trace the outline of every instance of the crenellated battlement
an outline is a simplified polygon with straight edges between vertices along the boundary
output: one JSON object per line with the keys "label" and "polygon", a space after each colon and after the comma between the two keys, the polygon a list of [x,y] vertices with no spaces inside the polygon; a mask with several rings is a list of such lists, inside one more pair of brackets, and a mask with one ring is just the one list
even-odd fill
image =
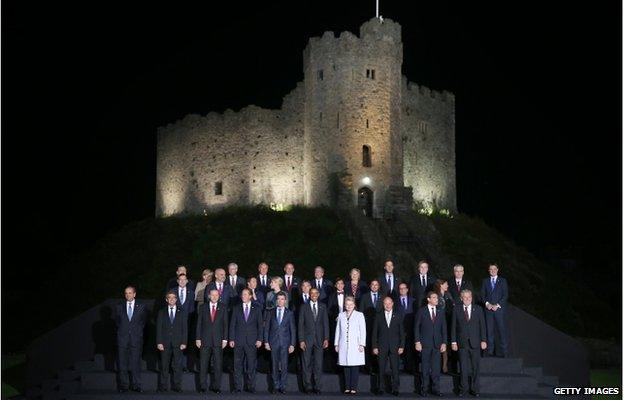
{"label": "crenellated battlement", "polygon": [[[204,115],[191,114],[158,129],[157,190],[156,214],[161,216],[188,212],[198,213],[228,205],[269,204],[282,207],[299,204],[311,206],[361,204],[361,195],[366,196],[366,214],[381,218],[386,211],[389,189],[395,187],[412,187],[414,202],[434,203],[444,208],[455,209],[454,95],[447,91],[438,91],[409,81],[402,74],[403,48],[400,25],[389,19],[372,18],[360,26],[359,33],[326,31],[321,36],[310,38],[303,52],[304,79],[285,95],[279,108],[273,110],[251,104],[238,110],[229,109]],[[336,181],[336,177],[345,175],[349,179]]]}

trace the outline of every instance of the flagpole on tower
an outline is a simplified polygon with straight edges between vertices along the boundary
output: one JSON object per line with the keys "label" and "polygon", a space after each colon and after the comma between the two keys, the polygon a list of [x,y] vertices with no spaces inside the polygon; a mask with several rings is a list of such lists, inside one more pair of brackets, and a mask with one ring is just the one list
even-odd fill
{"label": "flagpole on tower", "polygon": [[379,18],[379,0],[376,0],[376,18]]}

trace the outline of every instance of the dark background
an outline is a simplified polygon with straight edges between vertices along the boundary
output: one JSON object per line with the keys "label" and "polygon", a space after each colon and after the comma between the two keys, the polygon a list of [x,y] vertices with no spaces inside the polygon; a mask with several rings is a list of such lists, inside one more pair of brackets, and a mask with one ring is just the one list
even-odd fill
{"label": "dark background", "polygon": [[[187,114],[243,108],[247,103],[275,109],[302,78],[302,52],[310,36],[320,36],[325,30],[358,32],[360,24],[374,16],[374,0],[211,2],[164,7],[111,2],[64,4],[53,2],[37,4],[15,0],[2,2],[3,89],[2,136],[3,323],[22,310],[49,304],[46,281],[74,254],[84,249],[108,231],[155,214],[155,129]],[[404,49],[403,73],[411,80],[437,90],[446,89],[456,93],[458,210],[480,217],[544,259],[561,266],[562,274],[572,274],[617,305],[621,298],[621,16],[620,2],[498,1],[470,2],[382,0],[382,15],[402,24]],[[77,290],[76,301],[80,301],[80,288],[58,287],[63,291]]]}

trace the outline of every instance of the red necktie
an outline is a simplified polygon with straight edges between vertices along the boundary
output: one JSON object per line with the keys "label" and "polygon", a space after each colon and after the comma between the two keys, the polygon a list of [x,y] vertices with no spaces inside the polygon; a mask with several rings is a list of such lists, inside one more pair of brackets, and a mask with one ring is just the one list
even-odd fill
{"label": "red necktie", "polygon": [[431,318],[432,322],[436,323],[435,322],[436,316],[435,308],[432,308],[431,314]]}
{"label": "red necktie", "polygon": [[464,306],[464,312],[466,321],[469,322],[470,318],[469,319],[469,314],[467,310],[467,308],[468,307]]}
{"label": "red necktie", "polygon": [[290,291],[291,285],[291,277],[289,277],[291,276],[287,277],[287,291]]}
{"label": "red necktie", "polygon": [[223,284],[219,284],[218,289],[219,295],[221,295],[223,290],[222,285]]}
{"label": "red necktie", "polygon": [[211,321],[214,322],[216,315],[216,308],[214,304],[212,306],[211,317]]}

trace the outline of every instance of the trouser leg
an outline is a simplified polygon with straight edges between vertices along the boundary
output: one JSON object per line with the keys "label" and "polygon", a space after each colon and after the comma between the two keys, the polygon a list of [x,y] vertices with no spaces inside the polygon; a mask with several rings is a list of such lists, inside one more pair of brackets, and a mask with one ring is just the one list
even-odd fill
{"label": "trouser leg", "polygon": [[165,389],[169,387],[169,368],[172,355],[172,351],[171,346],[167,344],[164,348],[164,350],[160,352],[161,365],[160,376],[160,382],[159,387]]}
{"label": "trouser leg", "polygon": [[132,376],[132,386],[135,388],[141,388],[141,364],[142,346],[142,342],[136,342],[130,344],[130,365]]}
{"label": "trouser leg", "polygon": [[389,355],[389,362],[391,369],[391,388],[393,392],[398,391],[400,386],[399,369],[399,356],[397,351],[393,350]]}
{"label": "trouser leg", "polygon": [[487,344],[487,351],[489,355],[493,355],[495,351],[495,321],[494,312],[487,310],[485,311],[486,317],[486,322]]}
{"label": "trouser leg", "polygon": [[174,388],[181,389],[182,385],[182,376],[183,372],[182,357],[183,353],[179,346],[173,346],[172,349],[173,358],[172,362],[173,378]]}
{"label": "trouser leg", "polygon": [[234,348],[234,369],[233,373],[234,377],[234,390],[243,390],[243,370],[245,351],[245,346],[242,344],[237,344]]}
{"label": "trouser leg", "polygon": [[221,390],[221,385],[223,370],[223,349],[219,346],[215,346],[212,348],[213,364],[213,374],[211,382],[211,386],[212,386],[214,390]]}
{"label": "trouser leg", "polygon": [[318,345],[313,346],[313,365],[314,385],[315,389],[320,390],[322,389],[323,369],[324,349]]}
{"label": "trouser leg", "polygon": [[464,393],[469,390],[469,376],[472,370],[470,361],[470,350],[465,348],[458,349],[461,372],[460,377],[460,383],[459,388],[460,392]]}
{"label": "trouser leg", "polygon": [[122,346],[121,344],[118,348],[118,363],[119,389],[125,389],[129,388],[129,354],[130,350],[129,348],[129,344]]}
{"label": "trouser leg", "polygon": [[313,346],[311,343],[307,345],[305,350],[301,352],[301,358],[302,376],[303,386],[304,390],[311,390],[312,361]]}
{"label": "trouser leg", "polygon": [[470,349],[470,359],[472,368],[471,383],[471,389],[476,392],[479,392],[480,388],[479,387],[480,363],[481,359],[480,349]]}
{"label": "trouser leg", "polygon": [[252,345],[245,345],[245,355],[247,371],[246,370],[247,382],[247,387],[251,390],[255,390],[255,380],[257,365],[257,348]]}
{"label": "trouser leg", "polygon": [[494,318],[496,322],[496,326],[498,330],[500,338],[500,344],[503,356],[507,356],[508,352],[507,351],[507,332],[504,315],[504,310],[500,309],[494,313]]}
{"label": "trouser leg", "polygon": [[432,391],[436,392],[440,392],[440,383],[441,361],[441,352],[437,349],[432,349],[431,354],[432,354],[431,361],[431,373],[432,387]]}
{"label": "trouser leg", "polygon": [[211,352],[211,348],[207,346],[202,346],[200,349],[200,374],[199,378],[200,388],[205,391],[208,387],[207,383],[207,379],[209,367]]}

